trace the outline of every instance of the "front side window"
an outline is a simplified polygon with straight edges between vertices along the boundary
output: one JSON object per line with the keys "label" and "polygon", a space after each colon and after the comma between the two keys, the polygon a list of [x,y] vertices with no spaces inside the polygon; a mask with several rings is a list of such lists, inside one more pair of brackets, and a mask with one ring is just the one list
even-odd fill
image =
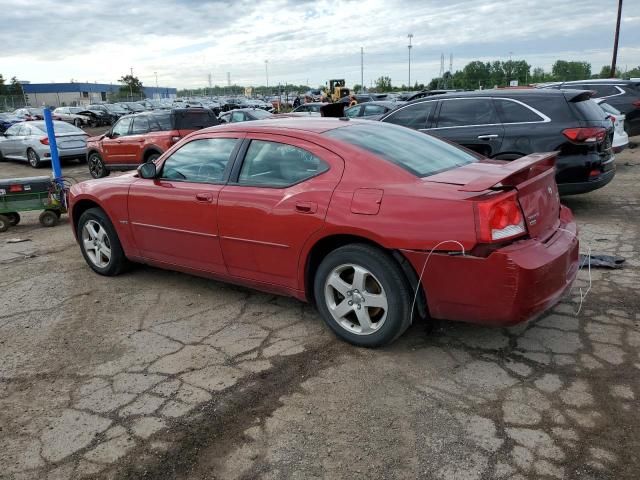
{"label": "front side window", "polygon": [[498,111],[502,123],[511,123],[534,122],[544,121],[545,120],[529,108],[521,104],[514,101],[503,99],[495,99],[494,101]]}
{"label": "front side window", "polygon": [[437,128],[475,125],[483,125],[499,123],[492,101],[488,98],[477,98],[475,99],[466,99],[444,100],[442,102],[437,124]]}
{"label": "front side window", "polygon": [[132,118],[124,118],[119,120],[114,126],[112,132],[112,136],[124,136],[129,134],[129,128],[131,124]]}
{"label": "front side window", "polygon": [[391,125],[387,125],[376,122],[365,122],[368,124],[355,124],[327,131],[325,135],[357,147],[371,153],[400,167],[419,177],[424,177],[465,165],[477,161],[479,157],[465,150],[429,135],[412,130]]}
{"label": "front side window", "polygon": [[385,117],[384,122],[391,123],[402,126],[415,129],[423,129],[427,127],[427,122],[432,114],[437,103],[436,101],[430,101],[428,102],[422,102],[404,107],[396,111]]}
{"label": "front side window", "polygon": [[135,117],[134,116],[131,132],[132,135],[141,134],[146,134],[149,130],[149,122],[146,116],[139,116]]}
{"label": "front side window", "polygon": [[384,107],[380,105],[365,105],[364,108],[364,116],[379,115],[385,113],[385,107]]}
{"label": "front side window", "polygon": [[231,116],[231,122],[240,122],[244,121],[244,113],[242,112],[233,112]]}
{"label": "front side window", "polygon": [[14,125],[7,129],[5,133],[6,136],[18,136],[21,128],[22,128],[22,125],[18,124],[16,125]]}
{"label": "front side window", "polygon": [[318,157],[303,149],[291,145],[280,143],[257,140],[252,140],[246,154],[238,180],[238,184],[253,185],[280,188],[295,184],[325,172],[329,169],[328,165]]}
{"label": "front side window", "polygon": [[161,178],[169,180],[203,183],[221,183],[231,155],[238,141],[234,138],[214,138],[212,139],[202,139],[194,140],[184,145],[170,156],[163,164]]}
{"label": "front side window", "polygon": [[356,105],[355,106],[348,108],[344,111],[344,115],[347,117],[352,118],[357,117],[360,111],[361,107],[362,106]]}

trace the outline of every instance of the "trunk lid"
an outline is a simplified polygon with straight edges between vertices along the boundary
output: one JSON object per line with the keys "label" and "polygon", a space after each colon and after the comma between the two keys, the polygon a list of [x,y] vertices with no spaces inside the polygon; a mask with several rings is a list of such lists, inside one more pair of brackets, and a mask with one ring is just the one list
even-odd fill
{"label": "trunk lid", "polygon": [[460,167],[425,178],[425,182],[445,183],[459,186],[458,190],[465,192],[477,192],[484,195],[489,190],[516,190],[519,203],[524,215],[526,227],[531,237],[545,239],[555,231],[559,224],[560,201],[555,176],[555,170],[556,152],[532,154],[510,162],[485,160]]}

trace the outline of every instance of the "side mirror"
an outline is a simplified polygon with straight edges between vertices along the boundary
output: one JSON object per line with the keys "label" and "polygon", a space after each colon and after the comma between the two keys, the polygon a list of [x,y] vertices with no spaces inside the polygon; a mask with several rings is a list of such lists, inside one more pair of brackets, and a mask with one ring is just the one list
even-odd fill
{"label": "side mirror", "polygon": [[157,174],[157,169],[155,163],[151,162],[147,162],[140,165],[137,169],[138,173],[141,178],[148,179],[154,179]]}

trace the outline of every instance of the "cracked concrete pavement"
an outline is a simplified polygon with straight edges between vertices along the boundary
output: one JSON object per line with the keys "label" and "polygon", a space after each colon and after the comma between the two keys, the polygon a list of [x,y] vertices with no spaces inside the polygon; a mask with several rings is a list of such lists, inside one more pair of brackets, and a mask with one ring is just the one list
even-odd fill
{"label": "cracked concrete pavement", "polygon": [[[618,174],[610,186],[590,194],[564,199],[579,219],[583,251],[617,254],[627,258],[624,270],[591,270],[592,286],[579,315],[575,315],[581,294],[590,286],[585,268],[571,293],[552,311],[534,322],[509,329],[494,329],[448,322],[415,325],[389,348],[373,350],[356,349],[334,339],[312,308],[297,301],[193,277],[141,266],[118,278],[97,277],[85,264],[66,222],[50,230],[37,226],[37,215],[24,215],[24,223],[0,235],[0,479],[133,478],[226,479],[243,478],[423,478],[446,479],[532,478],[633,479],[640,470],[640,416],[638,409],[640,366],[640,214],[640,148],[618,155]],[[33,175],[30,167],[6,162],[0,166],[2,177]],[[85,166],[66,166],[70,175],[86,178]],[[24,243],[6,244],[13,237],[31,239]]]}

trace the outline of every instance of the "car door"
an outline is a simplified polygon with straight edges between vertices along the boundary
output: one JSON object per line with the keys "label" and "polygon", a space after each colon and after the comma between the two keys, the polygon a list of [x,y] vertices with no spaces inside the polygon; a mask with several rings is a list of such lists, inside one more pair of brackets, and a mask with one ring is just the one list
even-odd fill
{"label": "car door", "polygon": [[224,274],[226,270],[221,251],[218,227],[219,194],[228,176],[231,166],[230,162],[239,147],[242,136],[228,133],[193,138],[172,153],[161,165],[156,179],[138,179],[130,188],[128,200],[129,221],[136,245],[143,257],[152,261],[209,273]]}
{"label": "car door", "polygon": [[25,137],[21,137],[21,133],[24,128],[23,124],[15,124],[6,130],[3,141],[0,144],[0,148],[2,151],[3,156],[14,158],[18,156],[18,152],[21,144],[21,140]]}
{"label": "car door", "polygon": [[219,217],[220,239],[225,262],[230,275],[258,282],[298,289],[304,288],[297,282],[300,254],[304,244],[311,235],[323,227],[332,194],[341,177],[345,164],[339,156],[313,143],[301,139],[285,136],[255,133],[247,135],[243,158],[237,161],[228,184],[221,190],[219,202]]}
{"label": "car door", "polygon": [[128,164],[137,164],[142,162],[142,154],[145,137],[151,129],[149,120],[146,115],[138,115],[133,117],[132,124],[129,135],[123,138],[121,145],[123,152],[124,161]]}
{"label": "car door", "polygon": [[102,141],[103,160],[107,164],[126,164],[126,144],[123,144],[123,141],[129,134],[132,121],[132,117],[123,117],[113,127],[108,134]]}
{"label": "car door", "polygon": [[491,97],[477,97],[475,98],[464,98],[440,99],[437,113],[433,128],[428,130],[430,134],[447,139],[479,153],[487,157],[491,157],[499,153],[504,134],[504,128],[499,119]]}
{"label": "car door", "polygon": [[551,119],[528,103],[526,97],[522,96],[518,100],[511,98],[494,98],[493,101],[504,129],[504,133],[499,158],[507,160],[512,160],[535,152],[540,139],[548,138]]}

